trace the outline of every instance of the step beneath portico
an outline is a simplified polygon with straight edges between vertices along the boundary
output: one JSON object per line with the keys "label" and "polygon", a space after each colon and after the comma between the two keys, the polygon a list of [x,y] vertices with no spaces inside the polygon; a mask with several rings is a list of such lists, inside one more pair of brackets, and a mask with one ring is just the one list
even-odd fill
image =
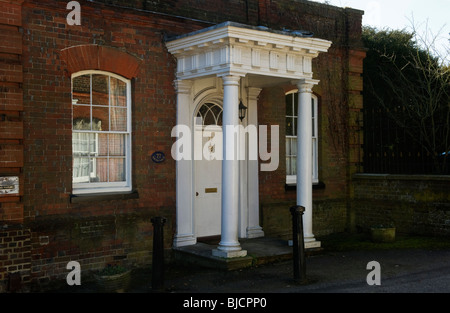
{"label": "step beneath portico", "polygon": [[[194,245],[182,247],[173,247],[176,262],[204,267],[230,271],[269,263],[273,263],[292,259],[293,255],[293,248],[289,246],[288,241],[282,239],[262,237],[264,238],[246,239],[241,239],[240,242],[242,249],[247,251],[247,256],[229,259],[217,257],[213,255],[212,251],[217,248],[217,245],[200,242]],[[313,248],[305,250],[306,255],[317,252],[321,249]]]}

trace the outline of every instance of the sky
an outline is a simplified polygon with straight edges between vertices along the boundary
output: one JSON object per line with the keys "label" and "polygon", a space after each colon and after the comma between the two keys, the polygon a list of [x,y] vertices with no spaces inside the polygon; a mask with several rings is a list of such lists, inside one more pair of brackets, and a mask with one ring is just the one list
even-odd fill
{"label": "sky", "polygon": [[404,29],[411,30],[412,21],[413,19],[417,29],[423,34],[427,28],[427,22],[430,34],[429,38],[433,38],[438,37],[438,48],[442,51],[448,49],[450,45],[450,0],[430,0],[426,1],[422,0],[326,0],[312,0],[323,3],[326,2],[332,5],[340,7],[349,7],[365,11],[363,18],[363,25],[372,26],[381,29],[387,28],[394,29]]}

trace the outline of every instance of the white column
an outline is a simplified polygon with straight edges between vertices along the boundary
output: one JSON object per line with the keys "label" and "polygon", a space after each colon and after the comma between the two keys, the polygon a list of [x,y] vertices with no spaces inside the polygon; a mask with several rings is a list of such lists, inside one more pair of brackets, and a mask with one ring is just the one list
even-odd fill
{"label": "white column", "polygon": [[306,248],[320,247],[320,242],[316,241],[313,231],[313,212],[312,189],[312,138],[312,103],[311,99],[313,86],[319,82],[317,80],[307,79],[296,81],[299,91],[297,134],[297,205],[305,207],[305,212],[303,216],[304,238]]}
{"label": "white column", "polygon": [[[240,76],[222,76],[224,89],[223,110],[223,150],[222,173],[222,203],[221,240],[217,249],[213,250],[213,255],[218,257],[229,258],[241,257],[247,255],[247,251],[242,249],[238,240],[239,204],[239,169],[237,133],[236,131],[239,124],[239,88]],[[232,151],[234,151],[234,155],[230,155]]]}
{"label": "white column", "polygon": [[[245,118],[240,122],[241,127],[239,131],[239,135],[238,148],[240,153],[239,160],[239,230],[238,234],[240,238],[247,238],[249,206],[248,191],[248,156],[248,145],[246,137],[247,137],[248,115],[248,110]],[[248,106],[248,102],[245,95],[244,95],[241,87],[240,101],[241,99],[244,105]],[[241,84],[244,84],[243,80],[241,80]]]}
{"label": "white column", "polygon": [[[254,160],[248,159],[248,183],[247,187],[248,197],[248,217],[247,238],[253,238],[264,237],[264,233],[259,223],[259,167],[258,159]],[[260,88],[248,88],[247,93],[248,91],[248,125],[253,125],[258,128],[257,105],[257,100],[261,90]],[[257,149],[259,145],[255,144],[253,148]],[[258,143],[258,138],[251,138],[251,140],[256,140]],[[254,151],[257,156],[259,151]],[[247,154],[251,156],[251,153]]]}
{"label": "white column", "polygon": [[[176,162],[176,234],[174,240],[174,246],[177,247],[192,245],[196,244],[196,240],[194,228],[193,213],[193,205],[192,196],[194,191],[193,188],[193,183],[192,160],[181,160]],[[177,94],[177,125],[185,125],[192,129],[190,107],[192,82],[187,80],[177,80],[175,83]]]}

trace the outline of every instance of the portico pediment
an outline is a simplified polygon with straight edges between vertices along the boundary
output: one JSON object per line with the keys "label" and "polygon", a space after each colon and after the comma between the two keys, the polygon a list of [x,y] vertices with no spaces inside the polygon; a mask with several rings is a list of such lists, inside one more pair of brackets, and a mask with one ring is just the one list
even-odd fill
{"label": "portico pediment", "polygon": [[227,22],[200,31],[188,34],[169,40],[166,44],[169,50],[177,59],[177,79],[193,79],[201,77],[215,75],[219,76],[232,74],[243,76],[251,74],[292,79],[312,79],[312,59],[318,56],[319,52],[326,52],[331,45],[331,41],[308,37],[303,37],[291,32],[275,31],[260,27],[254,27],[231,22]]}

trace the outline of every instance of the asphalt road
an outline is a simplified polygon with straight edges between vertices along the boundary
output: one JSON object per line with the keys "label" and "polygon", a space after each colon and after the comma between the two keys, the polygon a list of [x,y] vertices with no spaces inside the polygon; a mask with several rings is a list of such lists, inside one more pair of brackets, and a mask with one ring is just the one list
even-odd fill
{"label": "asphalt road", "polygon": [[[293,261],[287,261],[228,272],[220,270],[205,269],[198,266],[182,267],[166,266],[164,278],[164,290],[158,293],[164,295],[164,299],[170,299],[170,294],[182,294],[181,299],[190,295],[209,294],[237,295],[254,294],[270,294],[327,293],[370,294],[379,293],[383,294],[390,293],[424,293],[433,294],[450,293],[450,249],[434,250],[414,249],[412,250],[388,250],[366,251],[328,252],[306,258],[306,268],[307,284],[299,284],[293,280]],[[133,283],[127,293],[156,293],[152,288],[151,277],[151,271],[146,270],[133,272]],[[72,287],[64,287],[53,292],[61,293],[97,293],[96,287],[94,283],[83,282],[82,286]],[[379,272],[375,272],[373,267],[368,268],[368,262],[377,261],[379,265]],[[369,275],[369,281],[379,280],[380,285],[370,285],[366,282]]]}
{"label": "asphalt road", "polygon": [[[212,270],[169,269],[166,275],[165,286],[166,292],[173,293],[450,293],[450,250],[390,250],[386,251],[358,251],[331,253],[310,257],[306,261],[306,268],[307,284],[297,284],[293,279],[293,266],[291,261],[265,265],[259,267],[230,272],[224,272]],[[133,292],[147,292],[152,290],[145,284]],[[379,265],[379,272],[373,272],[377,268],[367,266],[370,261],[376,261]],[[380,285],[369,285],[367,281],[369,275],[369,282],[379,280]]]}

